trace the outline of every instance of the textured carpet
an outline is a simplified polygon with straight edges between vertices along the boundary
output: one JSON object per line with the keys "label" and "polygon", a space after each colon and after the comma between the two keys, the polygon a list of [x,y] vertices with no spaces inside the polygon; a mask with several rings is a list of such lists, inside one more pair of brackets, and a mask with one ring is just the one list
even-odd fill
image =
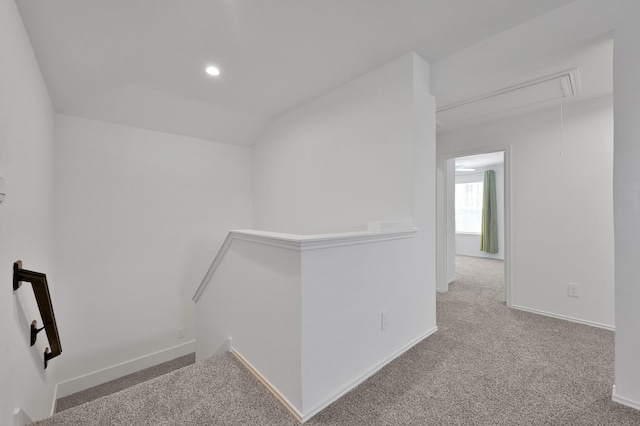
{"label": "textured carpet", "polygon": [[140,371],[108,382],[58,399],[56,403],[56,412],[60,412],[69,408],[74,407],[117,392],[143,382],[163,375],[180,368],[193,364],[195,361],[195,352]]}
{"label": "textured carpet", "polygon": [[[640,425],[640,412],[612,402],[611,393],[613,382],[613,332],[510,309],[502,303],[501,261],[482,260],[459,257],[456,281],[447,294],[439,295],[437,302],[439,331],[416,346],[305,424],[314,425]],[[264,388],[227,353],[65,411],[36,424],[44,426],[70,425],[296,425],[295,421]]]}
{"label": "textured carpet", "polygon": [[455,289],[462,290],[469,296],[473,296],[474,302],[492,301],[505,302],[504,281],[504,261],[484,258],[464,256],[456,256],[456,274]]}

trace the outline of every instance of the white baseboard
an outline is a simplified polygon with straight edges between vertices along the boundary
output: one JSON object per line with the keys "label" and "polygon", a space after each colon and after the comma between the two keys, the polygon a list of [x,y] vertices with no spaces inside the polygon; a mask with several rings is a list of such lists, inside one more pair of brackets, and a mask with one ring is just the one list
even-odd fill
{"label": "white baseboard", "polygon": [[195,351],[195,339],[183,344],[172,347],[118,364],[89,373],[67,380],[57,384],[54,394],[58,399],[72,394],[107,382],[174,359],[186,355]]}
{"label": "white baseboard", "polygon": [[18,408],[14,410],[13,417],[13,426],[25,426],[33,422],[31,418],[29,417],[25,411],[20,408]]}
{"label": "white baseboard", "polygon": [[372,368],[335,392],[332,396],[305,413],[302,413],[296,408],[274,387],[239,353],[232,348],[231,351],[265,386],[285,407],[298,421],[305,422],[344,395],[359,385],[377,372],[386,365],[426,338],[436,332],[438,328],[433,326],[433,328],[407,344]]}
{"label": "white baseboard", "polygon": [[50,415],[51,415],[55,414],[56,410],[58,395],[58,385],[57,383],[54,387],[53,398],[50,411]]}
{"label": "white baseboard", "polygon": [[500,260],[504,261],[505,260],[503,255],[501,253],[500,255],[494,254],[482,254],[482,252],[478,253],[477,252],[471,253],[460,253],[456,252],[455,254],[461,256],[480,258],[491,259],[496,260]]}
{"label": "white baseboard", "polygon": [[249,362],[238,352],[234,349],[232,347],[230,351],[246,369],[256,377],[257,380],[261,382],[274,397],[279,400],[282,405],[291,413],[294,418],[300,422],[304,422],[303,417],[299,410],[285,397]]}
{"label": "white baseboard", "polygon": [[510,308],[537,314],[545,316],[564,320],[576,323],[578,323],[608,330],[615,331],[615,327],[608,325],[590,321],[575,318],[563,315],[551,313],[535,309],[527,308],[522,306],[516,305],[511,305]]}
{"label": "white baseboard", "polygon": [[362,375],[340,389],[332,396],[302,416],[302,421],[304,422],[308,420],[328,406],[372,376],[385,366],[420,342],[436,332],[438,330],[437,325],[417,338],[407,344]]}
{"label": "white baseboard", "polygon": [[634,401],[631,400],[624,397],[619,396],[616,391],[616,387],[617,386],[613,385],[612,396],[612,400],[615,402],[626,406],[637,410],[640,410],[640,402]]}
{"label": "white baseboard", "polygon": [[449,291],[449,287],[451,283],[455,281],[455,280],[453,281],[444,283],[442,286],[437,286],[436,288],[436,292],[441,294],[446,293]]}
{"label": "white baseboard", "polygon": [[441,286],[439,288],[437,285],[436,290],[436,292],[441,294],[446,293],[449,291],[449,287],[450,285],[453,281],[451,282],[447,282]]}

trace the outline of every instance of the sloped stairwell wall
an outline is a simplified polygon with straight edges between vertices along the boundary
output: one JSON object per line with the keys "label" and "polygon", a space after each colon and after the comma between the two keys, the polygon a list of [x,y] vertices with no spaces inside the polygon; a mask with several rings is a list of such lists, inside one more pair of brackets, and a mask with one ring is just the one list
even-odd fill
{"label": "sloped stairwell wall", "polygon": [[21,408],[33,419],[49,416],[55,385],[55,374],[59,358],[51,361],[49,368],[43,369],[43,354],[47,339],[41,338],[33,348],[29,344],[29,323],[38,316],[32,289],[28,283],[15,292],[11,291],[13,268],[13,262],[23,259],[25,269],[46,272],[52,297],[55,308],[64,296],[58,291],[57,276],[53,268],[54,187],[53,167],[54,129],[54,114],[47,90],[14,0],[0,0],[0,175],[6,182],[6,198],[0,205],[0,280],[2,291],[0,299],[0,405],[0,425],[13,425],[13,411]]}

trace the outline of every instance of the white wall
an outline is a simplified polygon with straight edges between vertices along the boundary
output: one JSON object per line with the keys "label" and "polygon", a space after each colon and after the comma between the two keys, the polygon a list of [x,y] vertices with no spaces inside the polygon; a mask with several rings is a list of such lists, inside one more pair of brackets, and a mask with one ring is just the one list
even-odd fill
{"label": "white wall", "polygon": [[[62,115],[57,115],[56,182],[58,186],[56,210],[56,258],[60,288],[60,311],[58,318],[65,351],[59,366],[59,380],[63,381],[184,344],[180,349],[167,352],[166,358],[194,350],[195,310],[191,298],[229,229],[251,227],[251,150],[246,148]],[[178,339],[178,328],[184,328],[185,338]],[[116,370],[112,374],[123,374],[127,369]],[[65,387],[65,393],[77,389]],[[162,361],[156,357],[148,363]],[[136,363],[135,370],[145,366]],[[99,382],[109,378],[100,376]]]}
{"label": "white wall", "polygon": [[[490,148],[507,148],[511,174],[510,199],[511,217],[511,251],[507,254],[511,259],[511,303],[516,306],[610,327],[614,326],[614,275],[612,182],[613,152],[613,113],[611,96],[564,106],[564,137],[560,140],[559,108],[523,115],[469,128],[438,134],[438,154],[444,156]],[[581,298],[568,298],[567,286],[569,282],[581,284]]]}
{"label": "white wall", "polygon": [[504,260],[504,224],[505,220],[504,199],[504,166],[501,164],[482,168],[477,168],[475,172],[469,173],[461,172],[455,176],[455,184],[461,183],[482,182],[484,178],[484,170],[494,170],[496,179],[496,190],[497,194],[496,198],[498,213],[498,253],[488,253],[480,250],[481,242],[481,234],[473,234],[455,233],[455,248],[456,254],[469,256],[499,259]]}
{"label": "white wall", "polygon": [[414,191],[413,67],[414,55],[410,54],[372,71],[272,121],[254,147],[254,228],[272,231],[305,234],[359,230],[366,229],[367,221],[413,219]]}
{"label": "white wall", "polygon": [[43,370],[43,353],[47,341],[42,332],[35,347],[29,347],[29,324],[35,318],[40,322],[30,284],[25,284],[16,292],[11,291],[13,262],[20,259],[24,261],[24,268],[46,273],[56,314],[60,312],[61,294],[57,277],[53,268],[53,248],[54,164],[53,160],[54,134],[54,115],[48,95],[27,35],[13,0],[0,0],[0,174],[6,181],[7,197],[0,207],[0,271],[3,295],[0,300],[0,425],[11,425],[14,408],[22,408],[34,419],[44,417],[50,413],[54,389],[54,374],[59,361],[66,355],[65,334],[61,329],[63,355],[51,361],[48,370]]}
{"label": "white wall", "polygon": [[[314,412],[363,379],[435,331],[435,287],[424,285],[424,276],[421,270],[422,258],[416,247],[417,237],[366,244],[358,244],[328,249],[304,251],[302,259],[302,359],[303,405],[306,412]],[[382,330],[381,317],[383,312],[387,314],[386,328]]]}
{"label": "white wall", "polygon": [[238,239],[234,239],[197,302],[197,360],[208,358],[228,338],[232,338],[232,347],[293,407],[302,413],[302,360],[301,341],[302,337],[301,288],[301,260],[299,251]]}
{"label": "white wall", "polygon": [[[424,317],[410,319],[399,313],[403,307],[396,308],[396,326],[411,333],[415,326],[411,321],[417,319],[421,330],[435,328],[435,184],[436,172],[435,149],[435,100],[429,92],[429,65],[414,54],[408,54],[350,82],[274,120],[268,127],[254,148],[254,225],[257,229],[300,234],[335,232],[365,229],[368,221],[385,220],[412,220],[419,231],[410,251],[413,255],[406,270],[420,285],[406,288],[401,292],[405,301],[414,300]],[[362,309],[380,310],[380,306],[373,304]],[[322,397],[321,393],[310,397],[308,403]]]}
{"label": "white wall", "polygon": [[640,59],[637,54],[637,44],[640,34],[637,19],[640,14],[640,3],[635,0],[619,0],[618,5],[618,14],[615,33],[614,82],[615,116],[615,156],[614,171],[615,232],[616,320],[616,362],[614,399],[640,409],[640,310],[640,288],[638,277],[638,267],[640,256],[640,197],[640,169],[638,165],[640,161],[640,121],[637,114],[640,109],[640,86],[637,81],[640,70]]}

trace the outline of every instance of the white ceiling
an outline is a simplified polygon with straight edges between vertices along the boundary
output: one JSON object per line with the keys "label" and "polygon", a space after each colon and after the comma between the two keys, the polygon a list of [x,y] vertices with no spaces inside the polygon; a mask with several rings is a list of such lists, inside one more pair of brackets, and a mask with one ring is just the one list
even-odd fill
{"label": "white ceiling", "polygon": [[[576,3],[596,4],[596,0],[440,0],[269,0],[114,0],[92,1],[70,0],[19,0],[18,4],[56,111],[133,126],[187,135],[221,142],[251,145],[269,120],[349,80],[412,50],[433,64],[439,104],[477,95],[462,82],[455,85],[448,84],[446,71],[476,45],[519,28],[523,37],[530,37],[528,22],[544,19],[545,12]],[[547,47],[546,56],[533,48],[529,66],[537,59],[549,62],[573,53]],[[218,65],[223,74],[212,79],[203,72],[206,64]],[[504,68],[507,75],[500,83],[517,84],[518,77]],[[525,39],[509,41],[514,46],[532,41]],[[487,84],[474,87],[488,88],[497,84],[489,79]],[[578,22],[587,19],[577,15]]]}

